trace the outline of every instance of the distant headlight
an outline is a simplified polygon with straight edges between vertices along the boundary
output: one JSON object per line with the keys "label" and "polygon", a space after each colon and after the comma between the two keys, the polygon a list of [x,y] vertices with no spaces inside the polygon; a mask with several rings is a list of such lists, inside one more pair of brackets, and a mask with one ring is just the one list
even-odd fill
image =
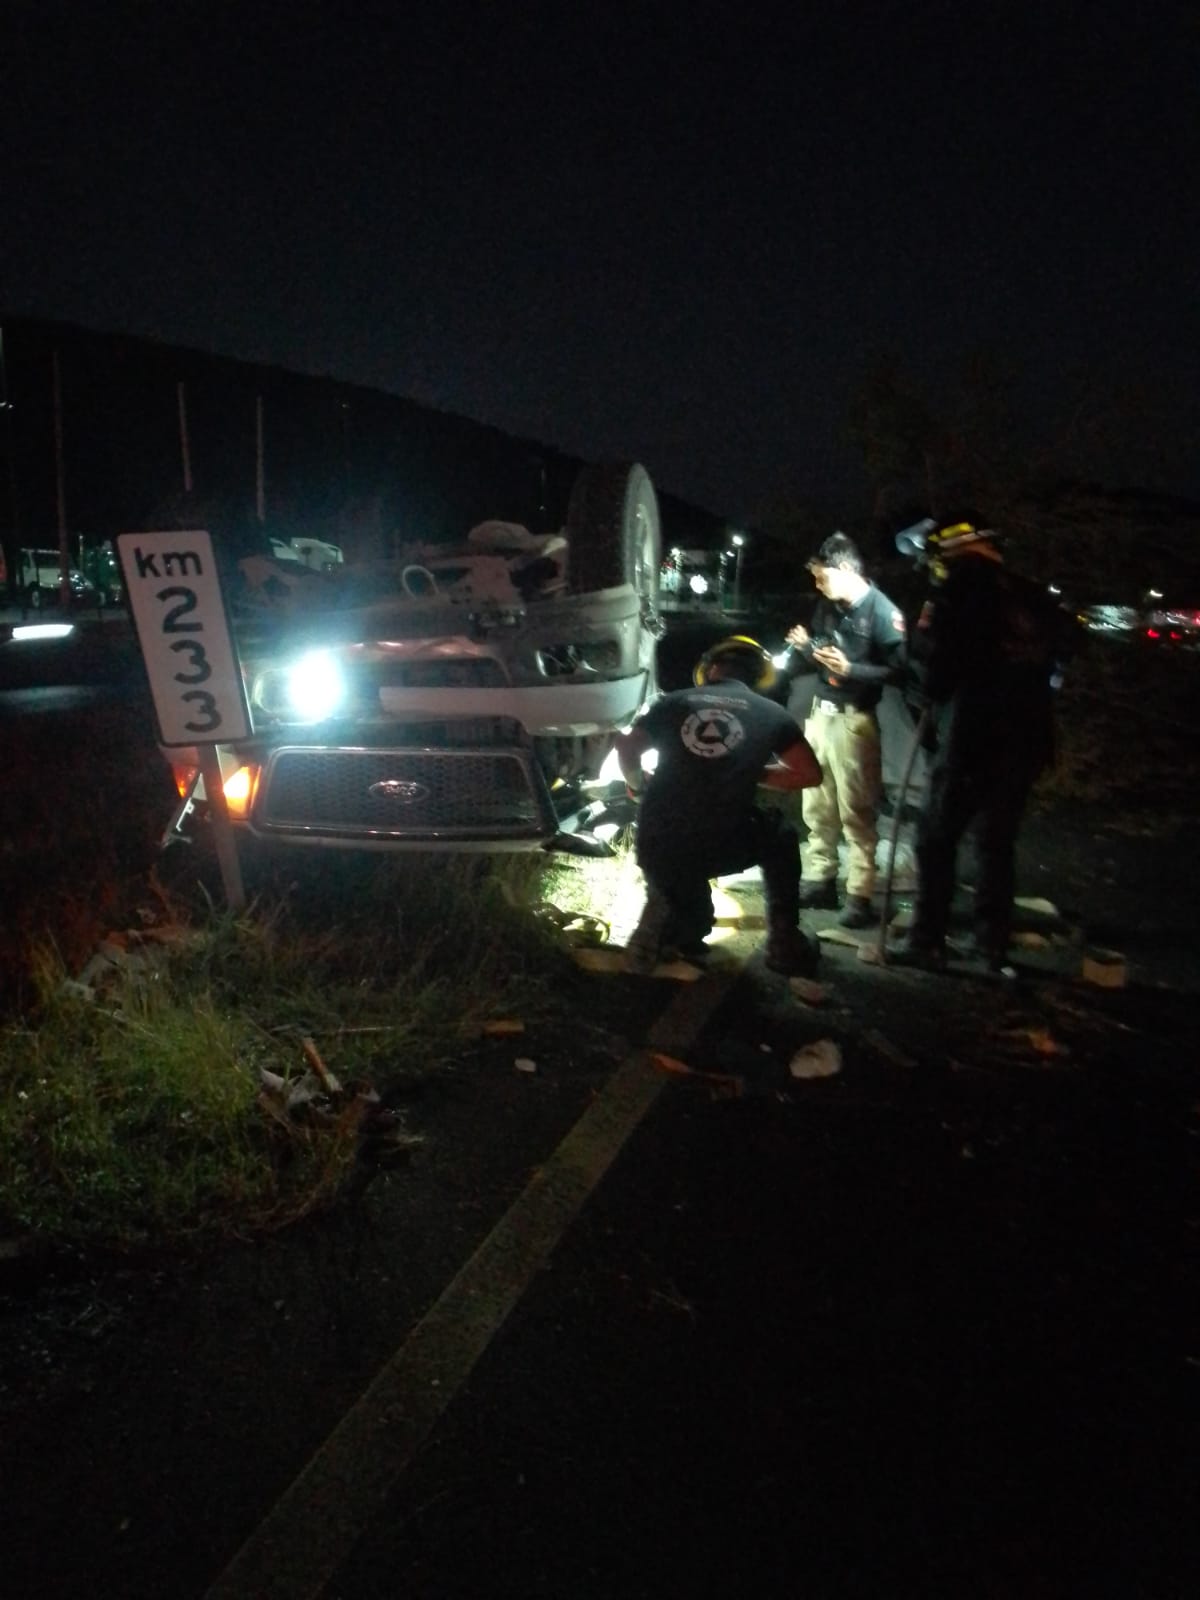
{"label": "distant headlight", "polygon": [[314,651],[300,659],[288,672],[286,694],[288,710],[300,720],[318,723],[331,715],[346,697],[346,684],[338,660],[329,651]]}
{"label": "distant headlight", "polygon": [[12,627],[11,636],[14,641],[64,638],[69,636],[75,631],[74,624],[47,623],[45,624],[17,624]]}

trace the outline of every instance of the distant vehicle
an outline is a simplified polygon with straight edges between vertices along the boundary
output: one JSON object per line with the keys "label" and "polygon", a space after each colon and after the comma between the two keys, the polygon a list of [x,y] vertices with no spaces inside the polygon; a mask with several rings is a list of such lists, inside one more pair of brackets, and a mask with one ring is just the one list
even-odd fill
{"label": "distant vehicle", "polygon": [[1141,614],[1135,607],[1112,604],[1086,606],[1078,615],[1080,623],[1090,632],[1132,637],[1138,630],[1141,624]]}
{"label": "distant vehicle", "polygon": [[[21,550],[19,558],[17,584],[19,596],[26,606],[35,610],[62,603],[62,577],[60,552],[56,549],[40,548]],[[68,569],[67,604],[99,604],[99,594],[94,584],[76,567]]]}
{"label": "distant vehicle", "polygon": [[1079,622],[1090,632],[1121,641],[1139,641],[1188,649],[1200,648],[1200,609],[1189,607],[1159,607],[1145,611],[1127,605],[1093,605],[1083,608],[1078,614]]}
{"label": "distant vehicle", "polygon": [[1144,619],[1143,633],[1146,640],[1187,649],[1200,648],[1200,610],[1189,608],[1174,608],[1153,610],[1147,613]]}
{"label": "distant vehicle", "polygon": [[[606,774],[617,736],[656,693],[660,532],[657,498],[646,470],[635,463],[585,466],[575,481],[563,530],[543,536],[501,520],[481,522],[460,545],[410,545],[391,560],[338,562],[310,571],[293,554],[245,558],[238,566],[246,587],[225,594],[252,720],[252,738],[215,747],[233,826],[271,844],[361,850],[521,850],[552,848],[582,854],[612,853],[595,828],[625,785]],[[208,812],[198,752],[173,747],[166,753],[182,800],[164,838],[188,837]]]}
{"label": "distant vehicle", "polygon": [[270,541],[274,559],[282,561],[297,561],[314,571],[328,571],[344,562],[343,552],[338,545],[308,536],[294,536],[286,541],[273,536]]}
{"label": "distant vehicle", "polygon": [[119,564],[111,540],[106,540],[100,543],[86,546],[82,552],[81,565],[84,576],[96,589],[100,605],[120,605],[124,599],[124,586]]}
{"label": "distant vehicle", "polygon": [[720,552],[701,549],[686,549],[675,547],[667,552],[662,562],[659,583],[663,604],[675,609],[712,606],[719,601],[722,580]]}

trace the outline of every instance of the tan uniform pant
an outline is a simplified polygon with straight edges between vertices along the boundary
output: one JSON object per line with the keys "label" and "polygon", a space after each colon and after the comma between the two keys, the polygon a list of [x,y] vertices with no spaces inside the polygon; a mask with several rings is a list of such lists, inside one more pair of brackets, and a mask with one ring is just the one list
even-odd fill
{"label": "tan uniform pant", "polygon": [[848,711],[832,715],[815,709],[806,720],[804,734],[820,763],[824,774],[821,786],[802,790],[803,818],[809,834],[801,853],[804,880],[815,882],[836,879],[839,865],[838,845],[844,835],[847,845],[846,894],[869,899],[874,889],[877,836],[877,814],[882,788],[880,728],[875,711]]}

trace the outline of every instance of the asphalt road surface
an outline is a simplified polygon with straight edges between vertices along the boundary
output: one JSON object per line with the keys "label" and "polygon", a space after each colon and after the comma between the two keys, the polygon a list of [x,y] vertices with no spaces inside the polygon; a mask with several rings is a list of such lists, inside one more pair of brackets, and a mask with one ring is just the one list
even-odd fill
{"label": "asphalt road surface", "polygon": [[10,609],[0,611],[0,719],[83,709],[132,696],[145,700],[146,713],[152,715],[144,671],[132,626],[123,613],[70,614],[71,634],[61,638],[50,637],[13,640],[8,637],[8,626],[51,627],[62,624],[62,619],[51,614],[32,616]]}
{"label": "asphalt road surface", "polygon": [[[696,984],[580,973],[569,1025],[521,1040],[538,1072],[517,1073],[503,1041],[484,1046],[406,1110],[425,1141],[405,1167],[371,1173],[338,1210],[270,1240],[185,1264],[0,1262],[0,1513],[5,1591],[16,1596],[100,1595],[116,1600],[508,1596],[587,1597],[949,1595],[1180,1600],[1197,1592],[1196,1108],[1194,968],[1183,959],[1193,902],[1178,839],[1124,845],[1081,816],[1052,828],[1030,824],[1021,885],[1067,909],[1016,985],[877,969],[847,946],[827,944],[816,1005],[759,967],[753,887],[742,888],[747,919]],[[1130,984],[1108,991],[1079,982],[1081,938],[1130,936]],[[1160,897],[1108,928],[1131,862]],[[794,1077],[795,1054],[826,1040],[841,1063],[830,1077]]]}
{"label": "asphalt road surface", "polygon": [[[698,984],[581,975],[577,1029],[521,1043],[539,1062],[535,1078],[514,1072],[502,1046],[483,1052],[412,1110],[429,1147],[324,1219],[196,1265],[6,1282],[2,1440],[6,1577],[13,1593],[123,1596],[453,1596],[904,1595],[1181,1597],[1195,1592],[1195,1149],[1194,997],[1140,985],[1108,994],[1048,970],[1016,986],[879,971],[830,946],[824,1004],[812,1008],[756,965],[752,934]],[[842,1069],[829,1079],[793,1078],[792,1056],[822,1038],[838,1045]],[[695,1070],[659,1072],[645,1046]]]}

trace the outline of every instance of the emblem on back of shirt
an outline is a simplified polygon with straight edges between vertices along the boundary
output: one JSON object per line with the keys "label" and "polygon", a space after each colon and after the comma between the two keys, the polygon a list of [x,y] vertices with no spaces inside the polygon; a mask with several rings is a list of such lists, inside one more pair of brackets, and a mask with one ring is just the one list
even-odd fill
{"label": "emblem on back of shirt", "polygon": [[719,709],[707,709],[691,713],[681,727],[680,734],[684,746],[695,755],[705,758],[723,757],[734,750],[745,739],[745,730],[739,718],[731,712]]}

